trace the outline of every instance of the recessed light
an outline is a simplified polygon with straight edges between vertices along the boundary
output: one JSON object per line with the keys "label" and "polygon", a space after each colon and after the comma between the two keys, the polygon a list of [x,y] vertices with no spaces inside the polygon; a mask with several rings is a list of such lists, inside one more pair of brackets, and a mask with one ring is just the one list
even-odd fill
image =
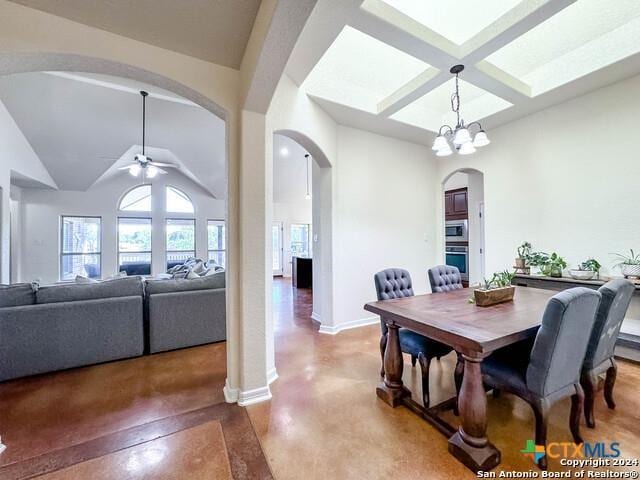
{"label": "recessed light", "polygon": [[281,156],[285,157],[289,155],[289,149],[286,147],[282,147],[279,152]]}

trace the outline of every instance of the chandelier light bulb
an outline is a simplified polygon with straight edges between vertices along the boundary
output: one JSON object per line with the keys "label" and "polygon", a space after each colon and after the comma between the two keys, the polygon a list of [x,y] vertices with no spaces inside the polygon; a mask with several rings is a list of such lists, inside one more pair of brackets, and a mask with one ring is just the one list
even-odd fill
{"label": "chandelier light bulb", "polygon": [[133,165],[129,168],[129,172],[132,176],[136,177],[140,174],[141,170],[141,169],[140,165],[136,164],[134,165]]}
{"label": "chandelier light bulb", "polygon": [[473,141],[473,145],[476,147],[480,147],[488,145],[490,141],[484,130],[480,130],[475,136]]}
{"label": "chandelier light bulb", "polygon": [[452,151],[448,144],[447,144],[446,148],[438,150],[436,153],[436,156],[441,157],[448,156],[452,154]]}
{"label": "chandelier light bulb", "polygon": [[457,152],[461,155],[468,155],[473,153],[477,150],[476,149],[472,143],[473,142],[469,141],[462,144]]}
{"label": "chandelier light bulb", "polygon": [[448,143],[446,139],[443,135],[438,135],[435,139],[433,144],[432,149],[433,150],[437,151],[445,149],[449,147]]}
{"label": "chandelier light bulb", "polygon": [[149,178],[153,178],[158,174],[158,170],[155,166],[151,165],[147,167],[147,177]]}
{"label": "chandelier light bulb", "polygon": [[462,145],[471,142],[472,140],[468,130],[464,127],[457,130],[454,136],[454,140],[453,141],[455,145]]}

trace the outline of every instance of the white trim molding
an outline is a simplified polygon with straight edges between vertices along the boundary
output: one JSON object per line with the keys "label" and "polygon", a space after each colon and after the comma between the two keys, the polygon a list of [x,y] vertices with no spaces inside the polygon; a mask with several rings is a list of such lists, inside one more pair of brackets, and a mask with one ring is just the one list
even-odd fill
{"label": "white trim molding", "polygon": [[319,314],[314,311],[313,311],[310,317],[313,320],[321,324],[322,322],[320,314]]}
{"label": "white trim molding", "polygon": [[347,322],[344,322],[334,326],[328,325],[320,325],[319,333],[335,335],[344,330],[346,330],[360,327],[375,324],[379,322],[379,317],[375,316],[373,317],[369,317]]}
{"label": "white trim molding", "polygon": [[238,406],[246,406],[270,400],[272,397],[269,386],[260,387],[255,389],[244,391],[240,391],[238,397]]}
{"label": "white trim molding", "polygon": [[269,385],[278,379],[278,374],[276,369],[274,366],[274,368],[268,371],[267,374],[267,385]]}
{"label": "white trim molding", "polygon": [[239,390],[236,388],[232,388],[230,387],[228,377],[225,381],[225,385],[223,389],[224,396],[227,403],[234,403],[238,402]]}

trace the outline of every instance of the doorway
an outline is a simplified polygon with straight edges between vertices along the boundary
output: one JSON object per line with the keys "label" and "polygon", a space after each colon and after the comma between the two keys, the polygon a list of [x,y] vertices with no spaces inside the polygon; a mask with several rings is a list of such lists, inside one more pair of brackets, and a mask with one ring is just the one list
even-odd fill
{"label": "doorway", "polygon": [[273,276],[282,277],[284,272],[283,263],[283,237],[284,231],[283,222],[273,222],[272,227],[272,246],[273,268]]}

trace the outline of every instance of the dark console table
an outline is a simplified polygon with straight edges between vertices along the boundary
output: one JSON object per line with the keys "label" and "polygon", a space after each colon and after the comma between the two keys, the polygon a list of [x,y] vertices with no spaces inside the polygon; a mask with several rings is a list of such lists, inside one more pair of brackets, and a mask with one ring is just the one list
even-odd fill
{"label": "dark console table", "polygon": [[298,257],[294,256],[292,259],[292,282],[294,287],[301,288],[312,288],[312,258],[306,257]]}
{"label": "dark console table", "polygon": [[[640,360],[640,285],[636,284],[636,289],[627,313],[627,317],[623,323],[617,342],[616,354],[622,357],[629,358],[637,361]],[[591,280],[578,280],[564,277],[558,278],[539,275],[534,275],[516,274],[512,282],[513,285],[552,290],[558,291],[579,286],[596,289],[606,283],[606,280],[595,279]]]}

